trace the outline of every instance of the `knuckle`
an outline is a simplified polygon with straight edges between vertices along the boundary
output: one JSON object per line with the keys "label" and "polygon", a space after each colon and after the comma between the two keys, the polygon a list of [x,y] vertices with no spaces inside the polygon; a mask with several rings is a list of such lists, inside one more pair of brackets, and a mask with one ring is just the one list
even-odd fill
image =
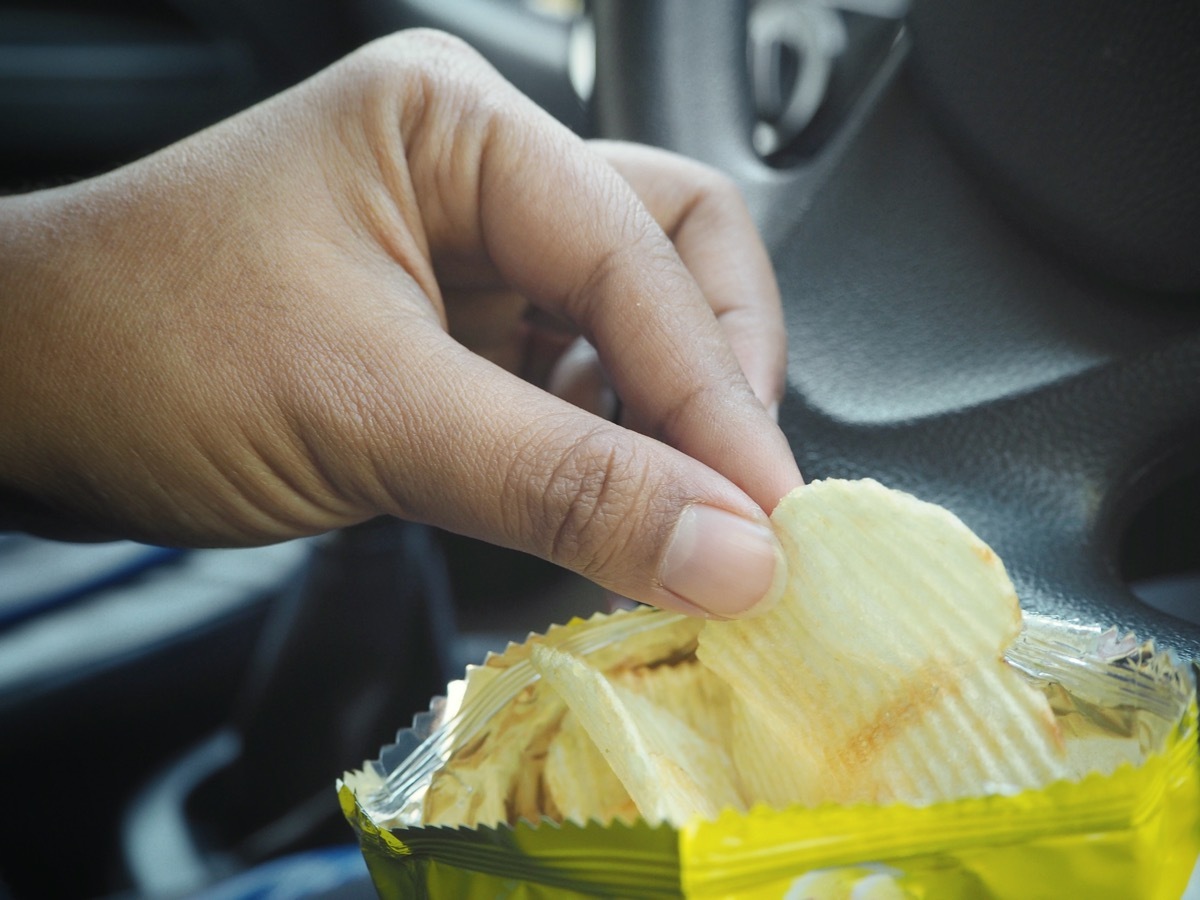
{"label": "knuckle", "polygon": [[481,61],[482,57],[465,41],[451,34],[431,29],[410,29],[381,37],[362,46],[352,56],[369,64],[378,65],[394,73],[397,66],[412,65],[424,66],[450,60]]}
{"label": "knuckle", "polygon": [[406,85],[428,92],[436,85],[435,94],[449,92],[486,81],[484,73],[492,71],[481,55],[468,44],[456,36],[429,29],[415,29],[384,36],[362,46],[344,60],[341,66],[359,90],[369,95],[378,94],[392,96]]}
{"label": "knuckle", "polygon": [[646,494],[647,473],[634,448],[610,429],[597,429],[574,442],[552,468],[543,494],[541,515],[547,527],[549,558],[591,578],[609,571],[631,545],[637,523],[634,508]]}
{"label": "knuckle", "polygon": [[609,297],[633,295],[644,289],[644,283],[679,271],[680,264],[674,247],[663,235],[654,220],[635,207],[629,207],[616,231],[618,239],[598,251],[578,285],[565,300],[565,309],[570,319],[586,324],[598,307],[604,307]]}
{"label": "knuckle", "polygon": [[692,386],[673,401],[662,415],[654,431],[655,436],[667,443],[678,443],[684,435],[697,433],[721,411],[728,408],[729,398],[741,393],[742,387],[737,380],[730,378],[722,381],[698,383]]}
{"label": "knuckle", "polygon": [[391,35],[373,41],[362,46],[345,58],[336,68],[348,72],[347,76],[357,85],[368,88],[384,84],[395,79],[398,71],[402,71],[404,56],[401,35]]}
{"label": "knuckle", "polygon": [[466,41],[455,35],[442,31],[426,28],[420,28],[401,32],[394,37],[407,41],[409,45],[414,44],[442,53],[475,60],[483,58]]}

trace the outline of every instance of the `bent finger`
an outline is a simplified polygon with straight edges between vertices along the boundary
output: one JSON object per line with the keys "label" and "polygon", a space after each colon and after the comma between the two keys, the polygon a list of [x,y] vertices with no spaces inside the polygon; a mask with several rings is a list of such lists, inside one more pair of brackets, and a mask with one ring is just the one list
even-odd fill
{"label": "bent finger", "polygon": [[595,141],[590,143],[623,176],[670,239],[711,306],[755,394],[768,410],[776,409],[782,398],[786,368],[786,337],[780,295],[769,256],[738,189],[730,179],[707,166],[663,150],[621,142]]}
{"label": "bent finger", "polygon": [[538,109],[514,100],[491,110],[491,124],[479,146],[477,210],[481,238],[503,279],[537,304],[572,319],[595,349],[622,402],[652,434],[727,476],[768,511],[801,480],[787,441],[752,390],[706,295],[667,237],[627,183],[597,155]]}
{"label": "bent finger", "polygon": [[482,259],[512,288],[546,310],[569,317],[594,347],[622,403],[653,435],[728,477],[767,511],[802,480],[786,440],[752,390],[706,296],[668,238],[627,183],[603,158],[500,78],[484,61],[458,44],[402,36],[382,45],[409,76],[406,96],[421,98],[403,109],[400,127],[421,219],[440,269]]}

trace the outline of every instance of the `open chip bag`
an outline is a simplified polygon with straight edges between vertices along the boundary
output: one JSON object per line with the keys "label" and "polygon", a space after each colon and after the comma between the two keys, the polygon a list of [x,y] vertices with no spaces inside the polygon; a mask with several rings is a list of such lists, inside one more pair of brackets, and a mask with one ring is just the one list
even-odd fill
{"label": "open chip bag", "polygon": [[381,896],[390,897],[666,897],[881,898],[1180,897],[1200,853],[1200,781],[1194,675],[1190,667],[1129,635],[1022,614],[1015,593],[998,557],[948,511],[869,481],[827,480],[793,491],[771,517],[790,564],[777,604],[758,616],[733,622],[699,620],[650,609],[558,625],[475,666],[380,755],[339,782],[339,796]]}

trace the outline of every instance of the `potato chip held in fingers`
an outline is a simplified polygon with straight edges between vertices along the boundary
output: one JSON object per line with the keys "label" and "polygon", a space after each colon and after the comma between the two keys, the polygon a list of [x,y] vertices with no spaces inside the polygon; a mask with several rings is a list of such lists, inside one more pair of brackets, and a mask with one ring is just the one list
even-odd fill
{"label": "potato chip held in fingers", "polygon": [[[782,501],[771,518],[789,561],[789,580],[781,602],[764,615],[736,622],[707,622],[699,638],[698,656],[763,723],[764,739],[798,748],[793,774],[773,772],[772,781],[803,786],[792,802],[903,802],[923,804],[974,794],[1016,791],[1045,784],[1067,773],[1062,741],[1047,702],[1009,667],[1002,655],[1021,630],[1021,615],[1015,591],[997,555],[948,510],[871,481],[826,480],[797,489]],[[759,744],[737,750],[738,770],[778,767],[789,755]]]}

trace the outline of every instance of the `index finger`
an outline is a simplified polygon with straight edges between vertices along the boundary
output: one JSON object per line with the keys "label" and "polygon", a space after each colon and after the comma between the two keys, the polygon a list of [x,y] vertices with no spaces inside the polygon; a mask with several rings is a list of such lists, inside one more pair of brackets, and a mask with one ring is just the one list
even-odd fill
{"label": "index finger", "polygon": [[[423,183],[446,183],[455,173],[472,173],[474,203],[453,208],[446,205],[425,220],[442,224],[448,241],[461,253],[465,234],[473,233],[505,281],[537,304],[569,317],[595,346],[619,396],[656,437],[708,465],[740,487],[761,508],[768,511],[802,480],[787,441],[751,388],[706,296],[666,235],[626,181],[594,151],[501,80],[480,60],[452,115],[433,118],[456,123],[453,137],[427,143],[439,149],[438,156],[419,162],[439,173]],[[490,79],[486,91],[478,91],[478,81]]]}
{"label": "index finger", "polygon": [[731,180],[712,168],[673,153],[640,145],[611,141],[594,141],[590,144],[623,176],[671,240],[710,304],[752,389],[769,412],[777,408],[784,391],[787,343],[780,295],[769,256],[739,191]]}

